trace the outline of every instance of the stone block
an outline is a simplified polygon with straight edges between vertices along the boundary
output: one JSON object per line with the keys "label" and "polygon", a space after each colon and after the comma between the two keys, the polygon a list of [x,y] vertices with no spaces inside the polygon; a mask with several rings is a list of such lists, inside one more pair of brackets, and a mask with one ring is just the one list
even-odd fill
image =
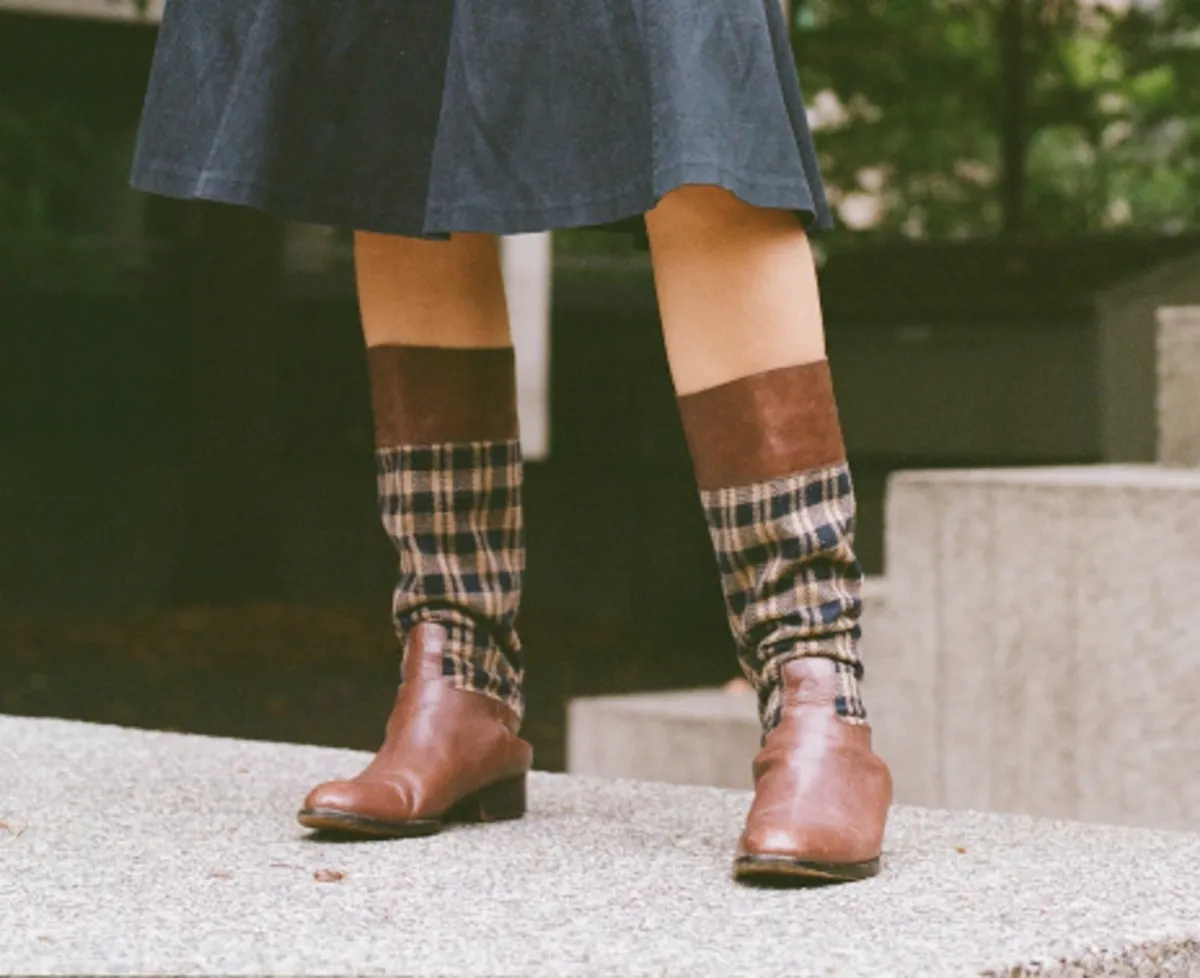
{"label": "stone block", "polygon": [[1158,392],[1159,462],[1167,466],[1200,467],[1200,306],[1160,309],[1158,337]]}
{"label": "stone block", "polygon": [[453,828],[430,838],[348,844],[317,840],[293,820],[302,797],[318,780],[356,774],[368,756],[345,750],[240,741],[0,715],[0,973],[22,975],[346,976],[588,978],[653,975],[697,978],[887,976],[891,978],[1193,976],[1200,972],[1200,835],[1050,822],[1018,817],[896,808],[889,826],[881,877],[831,889],[753,889],[730,880],[730,859],[750,800],[747,792],[544,774],[531,777],[529,814],[523,821]]}
{"label": "stone block", "polygon": [[522,447],[526,461],[544,461],[550,452],[550,406],[549,391],[550,369],[550,341],[553,249],[551,232],[504,236],[500,239],[501,261],[516,359],[518,403]]}
{"label": "stone block", "polygon": [[895,475],[889,489],[887,561],[890,613],[893,624],[887,669],[908,682],[909,710],[892,700],[875,720],[880,751],[893,764],[899,800],[908,803],[1169,828],[1200,828],[1200,612],[1200,472],[1145,466],[1091,466],[1071,468],[912,472]]}
{"label": "stone block", "polygon": [[161,22],[164,0],[148,0],[145,12],[141,11],[135,0],[0,0],[0,10],[9,10],[21,13],[99,20],[119,20]]}
{"label": "stone block", "polygon": [[568,704],[567,770],[573,774],[610,778],[624,778],[687,785],[703,785],[727,788],[751,787],[751,763],[761,739],[754,692],[732,693],[717,688],[577,698]]}

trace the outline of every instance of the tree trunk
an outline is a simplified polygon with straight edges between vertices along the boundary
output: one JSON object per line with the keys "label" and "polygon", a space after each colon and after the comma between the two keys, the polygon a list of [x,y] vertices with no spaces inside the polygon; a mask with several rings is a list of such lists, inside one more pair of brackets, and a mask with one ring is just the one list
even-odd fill
{"label": "tree trunk", "polygon": [[187,317],[190,343],[192,455],[184,547],[171,592],[176,603],[238,603],[276,598],[278,586],[277,562],[278,506],[273,504],[284,489],[278,483],[280,308],[282,276],[282,227],[278,222],[245,208],[202,203],[198,208],[190,264],[190,307]]}
{"label": "tree trunk", "polygon": [[1002,0],[999,36],[1001,47],[1001,183],[1002,229],[1007,234],[1016,234],[1026,229],[1026,214],[1027,164],[1030,138],[1028,114],[1029,90],[1027,47],[1028,31],[1026,0]]}

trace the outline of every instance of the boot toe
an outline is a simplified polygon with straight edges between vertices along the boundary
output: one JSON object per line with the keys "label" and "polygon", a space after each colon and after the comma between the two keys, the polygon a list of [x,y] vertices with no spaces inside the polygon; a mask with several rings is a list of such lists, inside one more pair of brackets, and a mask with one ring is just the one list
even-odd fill
{"label": "boot toe", "polygon": [[361,805],[361,791],[355,782],[339,780],[324,783],[311,790],[303,802],[302,808],[307,811],[319,810],[352,813],[357,813]]}
{"label": "boot toe", "polygon": [[[756,826],[747,830],[743,836],[738,849],[739,856],[795,859],[818,862],[859,861],[859,853],[851,852],[846,839],[837,830],[818,826],[777,826]],[[860,858],[871,858],[867,855]]]}
{"label": "boot toe", "polygon": [[781,827],[758,827],[748,830],[742,837],[738,850],[739,855],[770,856],[792,856],[801,850],[801,843],[797,833]]}
{"label": "boot toe", "polygon": [[314,817],[329,816],[340,817],[381,825],[401,825],[414,820],[414,804],[410,793],[403,784],[371,781],[333,781],[318,786],[306,797],[301,814]]}

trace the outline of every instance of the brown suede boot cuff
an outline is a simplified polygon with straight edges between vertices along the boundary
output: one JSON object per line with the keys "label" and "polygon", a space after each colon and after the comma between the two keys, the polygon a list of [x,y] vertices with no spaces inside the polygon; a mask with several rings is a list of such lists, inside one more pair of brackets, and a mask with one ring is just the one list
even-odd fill
{"label": "brown suede boot cuff", "polygon": [[514,349],[457,349],[403,346],[368,347],[367,355],[377,447],[511,440],[519,436]]}
{"label": "brown suede boot cuff", "polygon": [[828,361],[772,370],[679,398],[679,407],[700,490],[711,490],[749,485],[846,461],[846,454]]}

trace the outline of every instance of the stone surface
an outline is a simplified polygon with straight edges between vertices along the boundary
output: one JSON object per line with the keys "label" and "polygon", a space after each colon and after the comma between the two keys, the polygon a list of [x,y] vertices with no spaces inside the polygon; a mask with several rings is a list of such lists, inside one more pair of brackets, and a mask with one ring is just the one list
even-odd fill
{"label": "stone surface", "polygon": [[501,261],[516,360],[519,420],[523,453],[526,461],[544,461],[550,452],[550,351],[553,239],[549,232],[503,236],[500,241]]}
{"label": "stone surface", "polygon": [[900,802],[1178,829],[1200,829],[1200,602],[1200,472],[1145,466],[1099,466],[1070,468],[913,472],[896,475],[890,484],[887,558],[891,621],[904,624],[903,643],[894,624],[889,657],[880,657],[889,679],[909,685],[910,707],[903,711],[894,699],[874,713],[878,747],[893,766]]}
{"label": "stone surface", "polygon": [[750,797],[744,792],[535,774],[529,816],[522,822],[454,829],[432,839],[332,844],[313,840],[292,818],[299,801],[314,782],[357,772],[367,755],[324,748],[237,741],[0,716],[0,973],[15,975],[189,975],[622,976],[1021,976],[1194,975],[1200,972],[1200,892],[1195,885],[1200,836],[1045,822],[1019,817],[897,809],[886,842],[886,872],[876,880],[833,889],[769,890],[742,888],[729,880],[729,858]]}
{"label": "stone surface", "polygon": [[0,0],[0,9],[46,15],[93,19],[139,20],[144,18],[154,22],[161,20],[165,0],[148,0],[147,8],[143,14],[134,0]]}
{"label": "stone surface", "polygon": [[[630,778],[678,784],[743,789],[752,787],[751,763],[760,743],[761,731],[754,692],[732,693],[717,688],[579,698],[568,706],[567,772],[575,774],[608,778]],[[886,581],[869,577],[864,586],[864,639],[861,652],[869,668],[865,694],[869,712],[901,710],[904,706],[875,671],[875,654],[895,658],[889,627]],[[879,671],[890,680],[889,664],[884,663]]]}
{"label": "stone surface", "polygon": [[1160,309],[1158,339],[1158,374],[1159,462],[1170,466],[1200,467],[1200,307]]}
{"label": "stone surface", "polygon": [[574,699],[568,704],[567,769],[568,773],[608,778],[629,778],[685,785],[699,785],[744,789],[752,786],[751,763],[761,738],[754,691],[731,693],[717,688]]}

